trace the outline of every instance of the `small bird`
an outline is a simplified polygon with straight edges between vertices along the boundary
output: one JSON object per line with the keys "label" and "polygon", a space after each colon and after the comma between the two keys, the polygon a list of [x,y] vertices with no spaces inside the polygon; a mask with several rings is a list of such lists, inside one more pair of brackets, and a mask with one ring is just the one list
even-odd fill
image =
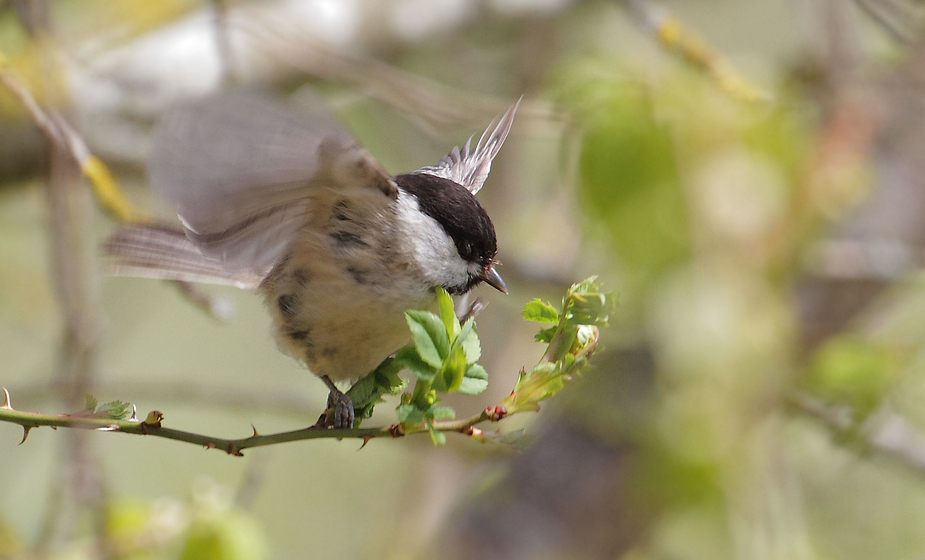
{"label": "small bird", "polygon": [[519,101],[488,126],[474,147],[470,138],[462,149],[455,148],[437,164],[392,177],[319,103],[295,104],[252,92],[228,92],[184,103],[168,111],[155,131],[148,172],[151,189],[175,207],[183,229],[149,225],[122,225],[103,246],[113,260],[115,274],[230,285],[260,292],[271,314],[274,338],[279,349],[304,364],[330,388],[325,425],[337,428],[353,427],[354,406],[335,383],[359,380],[410,339],[404,311],[435,308],[437,286],[459,296],[483,282],[507,294],[506,286],[496,269],[497,239],[492,221],[475,197],[488,176],[492,162],[509,133]]}

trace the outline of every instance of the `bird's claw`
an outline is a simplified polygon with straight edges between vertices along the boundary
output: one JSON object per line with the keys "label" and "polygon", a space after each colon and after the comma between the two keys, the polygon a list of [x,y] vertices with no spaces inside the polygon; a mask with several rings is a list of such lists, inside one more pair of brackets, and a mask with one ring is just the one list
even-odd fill
{"label": "bird's claw", "polygon": [[328,398],[328,409],[327,413],[329,425],[336,429],[349,429],[353,427],[355,418],[355,414],[352,400],[340,390],[330,392]]}
{"label": "bird's claw", "polygon": [[355,417],[355,413],[352,401],[348,396],[338,389],[332,380],[327,376],[321,377],[330,390],[327,402],[327,408],[318,420],[316,426],[325,428],[332,427],[335,429],[348,429],[353,428]]}

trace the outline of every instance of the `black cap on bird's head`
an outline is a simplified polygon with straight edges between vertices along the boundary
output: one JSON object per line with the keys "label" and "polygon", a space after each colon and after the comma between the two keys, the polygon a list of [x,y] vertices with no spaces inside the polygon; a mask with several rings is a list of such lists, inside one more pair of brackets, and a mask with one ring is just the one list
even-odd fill
{"label": "black cap on bird's head", "polygon": [[520,103],[519,99],[504,114],[492,121],[474,145],[472,136],[462,148],[455,148],[435,165],[423,167],[412,173],[393,178],[400,188],[416,197],[421,211],[438,222],[455,244],[459,256],[470,265],[465,283],[445,287],[450,293],[463,294],[480,282],[484,282],[506,294],[507,287],[494,267],[497,250],[497,242],[493,225],[486,212],[475,198],[488,176],[492,161],[499,151],[512,127],[514,116]]}
{"label": "black cap on bird's head", "polygon": [[470,276],[466,286],[443,286],[452,294],[463,294],[482,281],[502,292],[507,293],[506,285],[494,268],[497,249],[497,241],[493,224],[485,210],[471,192],[454,181],[425,173],[413,173],[396,176],[394,179],[399,188],[415,196],[421,212],[438,222],[455,244],[459,256],[468,263],[477,264],[478,273]]}

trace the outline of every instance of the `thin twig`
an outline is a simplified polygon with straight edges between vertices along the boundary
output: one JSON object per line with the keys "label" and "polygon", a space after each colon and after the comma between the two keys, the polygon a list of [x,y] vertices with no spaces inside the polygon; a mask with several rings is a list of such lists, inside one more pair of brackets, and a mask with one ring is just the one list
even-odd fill
{"label": "thin twig", "polygon": [[680,55],[691,64],[707,73],[722,91],[738,99],[749,102],[762,102],[769,101],[773,98],[769,93],[760,89],[749,82],[727,62],[723,56],[682,24],[680,20],[663,7],[646,0],[617,0],[638,23],[650,31],[664,47]]}
{"label": "thin twig", "polygon": [[[11,68],[4,55],[0,52],[0,83],[8,89],[22,104],[40,131],[52,146],[62,153],[70,156],[89,180],[97,201],[110,215],[123,222],[147,222],[145,214],[138,210],[128,201],[118,183],[105,164],[91,152],[85,141],[67,121],[64,117],[52,110],[43,109],[22,79]],[[227,319],[229,307],[218,298],[213,298],[186,282],[179,282],[181,293],[194,305],[206,311],[219,320]]]}
{"label": "thin twig", "polygon": [[868,0],[855,0],[855,3],[860,9],[866,15],[876,24],[880,27],[891,37],[897,42],[904,45],[908,45],[914,40],[914,36],[910,36],[903,32],[895,22],[890,19],[887,15],[881,12],[880,8],[875,8],[873,4]]}
{"label": "thin twig", "polygon": [[[87,211],[90,195],[80,187],[82,167],[89,154],[89,149],[79,154],[80,146],[71,140],[76,136],[57,111],[43,111],[28,89],[20,84],[8,66],[0,61],[3,82],[22,102],[46,136],[49,146],[49,170],[47,194],[51,248],[51,265],[58,303],[63,317],[59,380],[72,389],[59,395],[70,406],[91,390],[98,371],[97,359],[101,332],[102,316],[98,280],[91,263],[93,253],[89,240],[90,220]],[[105,507],[107,490],[97,457],[84,434],[74,434],[66,440],[67,446],[58,465],[62,472],[58,478],[67,499],[65,506],[74,506],[91,513],[95,531],[94,546],[98,557],[107,557],[106,516]],[[67,106],[67,98],[61,86],[61,69],[58,62],[48,0],[35,0],[28,5],[28,14],[34,16],[30,33],[33,44],[38,48],[42,70],[40,86],[48,105],[55,108]],[[71,526],[65,528],[65,535],[73,531],[72,516],[65,515],[60,507],[46,511],[47,526],[53,531],[67,521]],[[9,396],[5,395],[5,404],[9,407]],[[28,27],[27,16],[21,22]]]}
{"label": "thin twig", "polygon": [[[275,28],[270,25],[259,25],[252,21],[234,21],[233,30],[239,30],[252,40],[253,48],[271,58],[311,75],[331,82],[343,84],[396,108],[406,114],[418,118],[414,121],[422,130],[435,137],[441,136],[430,123],[471,125],[496,116],[510,105],[510,101],[469,91],[463,92],[419,75],[407,72],[376,59],[342,52],[309,38],[302,38],[294,45],[292,41],[284,42],[267,30]],[[554,106],[535,101],[521,105],[520,114],[528,117],[564,121],[564,114]]]}
{"label": "thin twig", "polygon": [[[405,425],[401,424],[371,428],[337,429],[326,429],[312,426],[303,429],[260,436],[255,429],[254,434],[248,437],[235,439],[222,438],[163,427],[161,423],[163,418],[162,412],[153,411],[142,421],[113,419],[75,415],[51,415],[33,412],[18,411],[9,406],[0,408],[0,421],[17,424],[24,428],[24,442],[32,429],[42,426],[113,432],[158,437],[202,446],[208,449],[220,449],[231,455],[240,456],[245,449],[295,441],[318,439],[356,439],[367,440],[384,437],[392,438],[421,433],[428,433],[428,427],[424,424]],[[434,430],[442,432],[456,432],[471,436],[479,434],[472,427],[486,420],[501,419],[493,406],[478,414],[461,420],[433,422]]]}
{"label": "thin twig", "polygon": [[866,450],[898,462],[925,475],[925,436],[915,430],[902,418],[894,413],[879,417],[874,417],[876,426],[869,422],[861,424],[856,423],[847,411],[831,407],[808,395],[802,394],[795,394],[788,399],[788,403],[792,408],[817,421],[839,438],[858,444]]}

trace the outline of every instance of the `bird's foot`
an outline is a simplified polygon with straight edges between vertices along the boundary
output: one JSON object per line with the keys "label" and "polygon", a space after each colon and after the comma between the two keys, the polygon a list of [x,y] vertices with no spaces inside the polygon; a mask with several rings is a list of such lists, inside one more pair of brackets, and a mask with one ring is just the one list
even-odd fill
{"label": "bird's foot", "polygon": [[355,418],[355,413],[352,401],[348,396],[338,389],[331,379],[327,376],[322,376],[322,379],[329,388],[330,392],[328,398],[326,411],[321,416],[315,426],[328,428],[329,427],[336,429],[349,429],[353,427]]}

